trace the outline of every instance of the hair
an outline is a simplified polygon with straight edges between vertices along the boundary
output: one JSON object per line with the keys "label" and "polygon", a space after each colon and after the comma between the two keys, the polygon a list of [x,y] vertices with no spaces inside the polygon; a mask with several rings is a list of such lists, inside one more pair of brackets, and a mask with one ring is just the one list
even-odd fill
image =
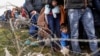
{"label": "hair", "polygon": [[61,29],[67,29],[67,25],[64,23],[62,24],[61,25]]}
{"label": "hair", "polygon": [[58,0],[51,0],[50,4],[49,2],[50,8],[53,8],[52,3],[54,1],[58,2],[57,3],[58,6],[59,4]]}

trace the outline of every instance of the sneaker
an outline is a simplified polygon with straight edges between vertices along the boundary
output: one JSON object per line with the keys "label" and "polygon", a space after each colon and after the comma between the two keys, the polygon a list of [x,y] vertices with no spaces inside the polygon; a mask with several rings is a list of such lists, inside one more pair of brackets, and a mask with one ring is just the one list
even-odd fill
{"label": "sneaker", "polygon": [[39,46],[39,43],[33,42],[31,42],[30,45],[35,47]]}
{"label": "sneaker", "polygon": [[30,40],[26,40],[25,43],[26,45],[30,45],[31,41]]}
{"label": "sneaker", "polygon": [[69,56],[69,49],[65,47],[64,47],[59,51],[64,55],[68,55]]}

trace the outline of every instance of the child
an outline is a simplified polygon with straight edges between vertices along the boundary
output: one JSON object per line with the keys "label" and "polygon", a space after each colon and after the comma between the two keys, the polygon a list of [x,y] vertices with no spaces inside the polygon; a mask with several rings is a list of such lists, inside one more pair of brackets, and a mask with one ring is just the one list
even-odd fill
{"label": "child", "polygon": [[69,47],[67,39],[69,39],[68,29],[67,28],[66,24],[61,24],[61,42],[60,40],[61,48],[61,53],[65,55],[66,53],[67,55],[69,51],[68,47],[69,49],[68,45]]}

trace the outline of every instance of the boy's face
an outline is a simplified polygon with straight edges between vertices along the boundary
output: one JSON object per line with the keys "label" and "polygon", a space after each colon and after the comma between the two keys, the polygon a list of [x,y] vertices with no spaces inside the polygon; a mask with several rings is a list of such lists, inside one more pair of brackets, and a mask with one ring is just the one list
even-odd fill
{"label": "boy's face", "polygon": [[64,28],[60,30],[64,33],[67,33],[68,31],[68,30]]}

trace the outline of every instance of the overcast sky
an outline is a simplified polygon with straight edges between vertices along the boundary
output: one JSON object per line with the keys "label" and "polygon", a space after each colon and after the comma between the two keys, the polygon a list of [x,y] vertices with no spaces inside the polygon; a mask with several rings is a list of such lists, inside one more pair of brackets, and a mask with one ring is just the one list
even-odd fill
{"label": "overcast sky", "polygon": [[10,4],[8,3],[11,3],[12,4],[20,7],[21,6],[24,4],[25,0],[0,0],[0,15],[2,15],[4,11],[6,11],[8,9],[12,9],[14,7],[10,6],[5,6]]}

